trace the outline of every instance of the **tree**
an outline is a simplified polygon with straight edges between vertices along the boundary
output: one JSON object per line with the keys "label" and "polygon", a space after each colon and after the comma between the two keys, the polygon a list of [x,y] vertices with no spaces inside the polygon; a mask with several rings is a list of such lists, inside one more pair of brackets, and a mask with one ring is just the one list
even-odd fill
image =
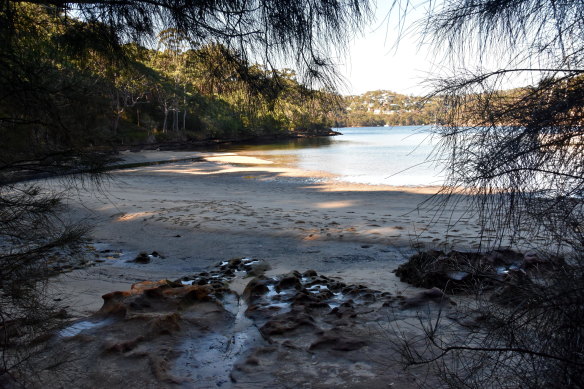
{"label": "tree", "polygon": [[[187,0],[180,2],[165,0],[154,2],[149,1],[117,2],[98,0],[93,2],[52,0],[32,0],[23,3],[40,4],[63,14],[63,23],[67,23],[73,14],[89,24],[99,26],[108,45],[114,45],[127,40],[136,42],[153,41],[161,28],[178,32],[194,47],[205,44],[218,43],[249,58],[270,65],[282,60],[293,62],[306,80],[319,80],[331,83],[335,78],[329,56],[330,50],[341,49],[351,36],[369,18],[369,2],[362,0],[355,1],[337,0],[330,1],[314,0],[296,0],[283,2],[274,0],[198,1]],[[16,29],[14,21],[19,12],[19,3],[9,0],[2,0],[4,29],[7,34]],[[86,44],[85,39],[96,40],[100,38],[95,34],[80,35],[76,37]]]}
{"label": "tree", "polygon": [[[574,199],[584,194],[584,161],[579,157],[583,152],[584,96],[584,5],[578,1],[548,2],[535,0],[491,1],[473,1],[459,0],[433,10],[424,24],[426,33],[439,46],[447,49],[454,59],[464,60],[472,56],[478,59],[477,69],[457,69],[458,76],[436,80],[436,94],[444,97],[447,110],[445,125],[437,128],[442,141],[438,157],[447,162],[449,187],[464,187],[480,201],[485,227],[521,238],[519,231],[521,224],[534,223],[555,244],[582,248],[582,209]],[[501,90],[511,79],[533,80],[534,85],[509,92]]]}
{"label": "tree", "polygon": [[[179,110],[183,111],[183,130],[186,126],[187,81],[170,74],[149,78],[150,71],[139,65],[133,56],[132,44],[144,43],[152,47],[159,30],[172,31],[194,49],[206,46],[218,47],[240,59],[236,63],[237,81],[254,94],[266,87],[266,77],[258,77],[250,63],[259,62],[272,72],[282,60],[294,64],[304,81],[327,86],[337,81],[329,57],[333,48],[340,48],[369,17],[368,0],[236,0],[232,1],[196,0],[122,1],[0,0],[0,138],[3,146],[0,162],[0,387],[12,378],[24,379],[33,367],[23,364],[35,350],[34,342],[53,328],[50,324],[65,318],[43,293],[48,253],[78,240],[85,230],[81,227],[60,224],[60,196],[42,191],[38,185],[17,182],[25,178],[75,173],[100,172],[109,159],[101,147],[118,132],[122,119],[139,103],[152,105],[157,90],[171,99],[164,100],[164,121],[173,112],[173,129],[179,130]],[[226,101],[217,101],[213,108],[229,115],[218,118],[231,126],[239,126],[240,120]],[[173,45],[169,54],[173,60],[183,59],[183,48]],[[100,73],[99,64],[103,64],[106,71]],[[171,61],[178,68],[185,64]],[[226,86],[236,85],[227,79]],[[164,79],[172,81],[165,86]]]}
{"label": "tree", "polygon": [[[510,285],[503,303],[490,301],[487,294],[479,289],[472,307],[467,307],[467,313],[484,318],[483,326],[468,337],[445,341],[437,331],[439,322],[427,332],[425,356],[416,352],[413,347],[405,347],[408,364],[433,363],[441,367],[448,385],[459,387],[582,387],[584,374],[584,293],[584,231],[583,226],[584,152],[584,3],[579,1],[501,0],[459,0],[451,2],[434,3],[421,25],[424,37],[449,54],[456,65],[452,76],[435,80],[435,95],[444,98],[444,124],[434,128],[441,142],[434,157],[444,163],[447,179],[440,196],[434,198],[440,206],[458,202],[469,194],[485,234],[496,230],[496,245],[506,236],[525,247],[539,239],[532,247],[539,249],[538,257],[546,259],[551,268],[538,275],[519,276],[521,283]],[[533,85],[505,91],[509,80],[529,80]],[[565,256],[566,262],[552,264],[553,254]],[[476,58],[476,69],[469,68],[468,61]]]}

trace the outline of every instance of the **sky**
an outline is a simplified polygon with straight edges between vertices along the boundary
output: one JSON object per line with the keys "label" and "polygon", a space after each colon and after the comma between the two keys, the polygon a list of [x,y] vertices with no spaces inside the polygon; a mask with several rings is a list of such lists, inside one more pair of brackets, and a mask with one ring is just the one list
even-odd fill
{"label": "sky", "polygon": [[[404,94],[423,95],[432,89],[423,81],[438,68],[433,50],[427,46],[420,47],[418,36],[412,32],[400,34],[396,15],[390,19],[385,18],[389,11],[388,7],[380,7],[376,12],[376,20],[366,28],[363,35],[354,39],[348,50],[347,56],[340,61],[339,70],[346,80],[347,86],[341,89],[341,94],[361,94],[367,91],[385,89]],[[411,22],[416,17],[421,15],[422,9],[418,9],[411,12]]]}
{"label": "sky", "polygon": [[[380,5],[375,14],[377,19],[364,29],[363,35],[356,37],[349,46],[346,57],[338,59],[338,69],[345,80],[346,86],[339,89],[342,95],[353,95],[375,90],[389,90],[401,94],[421,96],[431,92],[432,88],[426,80],[433,77],[452,75],[453,67],[446,59],[443,51],[441,55],[430,45],[420,45],[421,38],[411,26],[417,20],[423,19],[426,14],[425,5],[430,3],[420,0],[416,8],[408,10],[405,31],[400,34],[398,12],[393,12],[388,19],[390,1],[379,1]],[[537,81],[531,78],[533,74],[513,74],[513,77],[503,79],[498,87],[508,89],[532,84]],[[492,70],[499,69],[505,62],[504,58],[490,55],[480,61],[482,67]],[[465,59],[463,66],[473,70],[480,63],[471,57]]]}

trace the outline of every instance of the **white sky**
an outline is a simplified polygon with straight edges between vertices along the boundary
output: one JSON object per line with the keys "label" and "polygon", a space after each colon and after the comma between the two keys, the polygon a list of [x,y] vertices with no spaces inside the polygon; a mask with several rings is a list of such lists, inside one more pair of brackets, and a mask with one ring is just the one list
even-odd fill
{"label": "white sky", "polygon": [[[365,31],[363,36],[355,39],[350,46],[346,57],[339,67],[341,74],[346,78],[347,86],[341,93],[346,94],[361,94],[367,91],[385,89],[404,94],[422,95],[430,91],[430,87],[423,83],[429,74],[436,69],[435,62],[439,61],[434,58],[432,49],[426,46],[420,47],[417,36],[412,32],[399,35],[397,12],[389,21],[386,17],[389,11],[388,4],[381,4],[376,13],[376,19]],[[414,21],[414,18],[423,15],[423,9],[418,9],[409,12],[407,22]],[[384,3],[392,3],[388,1]]]}
{"label": "white sky", "polygon": [[[424,82],[427,78],[454,74],[444,55],[437,54],[433,46],[420,44],[421,37],[412,28],[413,22],[425,18],[428,2],[423,0],[417,1],[417,8],[407,10],[406,33],[399,34],[399,12],[394,11],[389,20],[387,17],[392,1],[378,0],[379,6],[376,12],[376,19],[365,30],[363,36],[354,39],[347,52],[346,58],[339,61],[339,70],[345,79],[346,87],[339,90],[344,95],[353,95],[375,90],[389,90],[402,94],[419,96],[429,93],[432,89],[428,82]],[[537,82],[530,77],[535,74],[514,74],[500,82],[499,87],[505,89],[527,85]],[[480,62],[482,66],[495,70],[503,66],[504,58],[496,56],[490,56]],[[467,58],[462,66],[477,66],[474,59]]]}

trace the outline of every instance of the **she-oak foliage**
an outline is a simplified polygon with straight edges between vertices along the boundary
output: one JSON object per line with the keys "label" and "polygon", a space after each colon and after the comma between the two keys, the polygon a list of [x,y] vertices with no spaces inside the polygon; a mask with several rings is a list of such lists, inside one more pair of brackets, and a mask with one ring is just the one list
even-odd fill
{"label": "she-oak foliage", "polygon": [[[584,243],[580,222],[584,216],[581,205],[568,199],[584,197],[584,36],[584,3],[580,1],[504,0],[458,0],[440,5],[431,10],[423,25],[429,40],[449,53],[452,62],[459,64],[455,75],[435,81],[436,95],[443,96],[445,105],[444,125],[436,129],[443,143],[439,155],[448,167],[449,187],[462,186],[468,188],[468,193],[477,194],[487,228],[498,230],[502,234],[517,233],[521,224],[534,223],[556,243],[579,249]],[[507,83],[518,78],[531,81],[532,86],[502,91]],[[464,64],[470,57],[477,63],[475,70]]]}
{"label": "she-oak foliage", "polygon": [[[486,235],[495,236],[490,248],[499,246],[502,238],[508,238],[544,261],[541,266],[512,274],[501,286],[507,294],[499,303],[483,284],[477,283],[475,299],[459,306],[458,317],[477,318],[478,327],[461,331],[460,327],[439,319],[426,326],[425,337],[404,340],[402,351],[408,365],[427,364],[439,370],[447,388],[584,388],[584,35],[584,1],[516,0],[455,0],[431,4],[428,15],[421,24],[427,40],[443,49],[455,65],[453,75],[435,81],[436,95],[444,99],[443,125],[435,127],[440,144],[434,156],[446,166],[447,181],[441,195],[434,198],[442,211],[451,206],[467,206],[477,216]],[[507,82],[522,78],[531,80],[532,86],[504,91]],[[468,66],[468,60],[477,65],[475,70]],[[565,262],[558,259],[556,255],[565,256]]]}
{"label": "she-oak foliage", "polygon": [[[49,257],[77,242],[86,230],[84,226],[66,223],[60,216],[62,195],[43,192],[36,184],[14,183],[26,173],[43,174],[100,170],[106,161],[108,148],[137,142],[175,140],[194,140],[218,137],[236,139],[318,129],[327,126],[330,119],[326,113],[336,106],[337,96],[331,92],[336,79],[329,59],[369,17],[368,2],[364,0],[218,1],[199,0],[77,1],[22,1],[0,0],[0,201],[0,386],[26,384],[35,368],[31,356],[42,346],[44,337],[60,325],[67,316],[45,292]],[[294,64],[296,71],[278,69],[284,61]]]}

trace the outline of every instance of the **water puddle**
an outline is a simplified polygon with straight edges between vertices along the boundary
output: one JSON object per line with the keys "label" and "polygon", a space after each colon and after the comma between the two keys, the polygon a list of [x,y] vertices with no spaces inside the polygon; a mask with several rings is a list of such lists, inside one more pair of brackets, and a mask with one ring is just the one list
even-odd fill
{"label": "water puddle", "polygon": [[513,265],[496,267],[496,274],[499,275],[506,275],[510,273],[511,272],[515,272],[519,271],[524,272],[524,271],[520,266],[513,264],[511,264]]}
{"label": "water puddle", "polygon": [[[127,251],[120,249],[116,249],[111,245],[107,243],[99,242],[94,242],[87,246],[92,249],[94,253],[94,257],[95,262],[106,263],[115,263],[119,266],[127,262],[130,262],[134,260],[138,254],[138,252],[131,251]],[[148,258],[152,259],[151,256],[150,254]]]}
{"label": "water puddle", "polygon": [[108,319],[97,321],[84,320],[76,322],[61,330],[56,334],[60,337],[66,338],[67,337],[72,337],[77,335],[85,331],[87,331],[107,325],[112,323],[114,319]]}
{"label": "water puddle", "polygon": [[235,294],[227,294],[223,300],[223,306],[232,316],[232,321],[225,330],[221,328],[221,332],[210,332],[196,338],[188,339],[178,348],[181,354],[174,363],[173,375],[186,378],[189,382],[185,383],[184,387],[191,387],[196,383],[196,388],[214,388],[218,387],[227,388],[231,386],[231,373],[235,364],[249,351],[255,346],[263,342],[262,338],[253,321],[246,316],[247,304]]}
{"label": "water puddle", "polygon": [[[358,306],[365,306],[377,301],[381,294],[361,286],[348,286],[332,279],[316,275],[284,275],[284,276],[268,278],[261,281],[265,291],[251,295],[249,303],[252,307],[251,315],[257,320],[260,325],[271,317],[290,312],[295,303],[308,304],[315,308],[327,307],[331,310],[338,308],[345,303]],[[295,284],[290,281],[293,277],[299,281]]]}

